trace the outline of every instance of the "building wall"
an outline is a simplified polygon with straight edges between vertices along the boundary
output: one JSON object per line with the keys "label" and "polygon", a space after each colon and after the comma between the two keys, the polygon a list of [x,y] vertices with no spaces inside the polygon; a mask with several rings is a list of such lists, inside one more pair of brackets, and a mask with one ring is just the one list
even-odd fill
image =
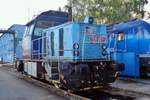
{"label": "building wall", "polygon": [[[9,33],[7,33],[3,34],[0,38],[0,60],[3,62],[7,62],[12,63],[13,61],[14,55],[14,40],[13,35]],[[15,31],[15,47],[16,51],[15,52],[16,52],[15,56],[17,56],[14,58],[21,59],[22,59],[22,39],[24,32],[25,26],[21,25],[14,25],[8,29],[8,31],[11,30]]]}

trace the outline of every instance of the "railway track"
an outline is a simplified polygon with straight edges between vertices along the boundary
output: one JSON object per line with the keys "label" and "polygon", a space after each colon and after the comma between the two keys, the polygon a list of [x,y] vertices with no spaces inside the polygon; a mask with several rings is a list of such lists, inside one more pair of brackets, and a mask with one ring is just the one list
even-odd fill
{"label": "railway track", "polygon": [[106,89],[96,89],[89,91],[80,91],[72,93],[55,87],[54,86],[44,82],[42,82],[33,78],[26,76],[24,76],[22,77],[21,78],[31,83],[44,88],[47,89],[52,92],[56,93],[58,95],[65,97],[66,99],[73,100],[110,100],[111,97],[111,99],[122,100],[131,100],[135,99],[135,95],[134,98],[132,95],[132,97],[130,96],[133,94],[130,93],[131,95],[126,95],[125,94],[120,92],[121,90],[120,91],[116,89],[112,88]]}
{"label": "railway track", "polygon": [[139,99],[144,97],[145,98],[150,98],[150,95],[148,94],[141,93],[139,92],[131,91],[123,89],[112,87],[110,86],[104,89],[95,89],[88,91],[84,91],[76,92],[72,93],[58,88],[55,88],[54,86],[47,83],[30,77],[25,75],[23,75],[20,73],[19,73],[12,68],[11,69],[9,68],[3,68],[8,71],[10,71],[8,72],[14,75],[19,78],[36,85],[44,88],[48,90],[57,94],[58,95],[65,97],[66,99],[73,100],[130,100]]}

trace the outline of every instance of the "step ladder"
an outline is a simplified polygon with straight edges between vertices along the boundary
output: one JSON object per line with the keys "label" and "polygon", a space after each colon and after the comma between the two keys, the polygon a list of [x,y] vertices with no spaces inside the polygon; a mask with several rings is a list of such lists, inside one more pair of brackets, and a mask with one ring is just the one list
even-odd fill
{"label": "step ladder", "polygon": [[58,80],[59,78],[58,63],[60,62],[52,62],[51,71],[51,76],[52,80]]}

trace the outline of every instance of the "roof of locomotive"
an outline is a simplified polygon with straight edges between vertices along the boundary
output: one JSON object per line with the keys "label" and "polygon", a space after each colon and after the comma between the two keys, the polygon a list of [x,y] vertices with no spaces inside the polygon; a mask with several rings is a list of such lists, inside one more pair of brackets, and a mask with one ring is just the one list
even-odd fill
{"label": "roof of locomotive", "polygon": [[141,26],[145,27],[149,27],[150,29],[150,23],[147,22],[147,21],[140,19],[135,19],[137,20],[132,20],[127,22],[123,22],[118,24],[114,24],[112,30],[114,32],[118,32],[122,31],[135,27]]}
{"label": "roof of locomotive", "polygon": [[[58,16],[64,16],[64,17],[68,18],[69,14],[67,12],[62,12],[62,11],[54,11],[54,10],[45,11],[45,12],[43,12],[35,17],[35,18],[26,24],[28,26],[35,22],[35,21],[43,19],[45,20],[50,18],[48,18],[49,15],[58,15]],[[46,18],[47,17],[47,18]]]}

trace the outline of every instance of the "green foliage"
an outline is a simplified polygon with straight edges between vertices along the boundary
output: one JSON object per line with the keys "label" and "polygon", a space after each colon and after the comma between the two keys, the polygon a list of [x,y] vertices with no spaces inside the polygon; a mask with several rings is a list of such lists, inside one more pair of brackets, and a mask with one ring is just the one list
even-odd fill
{"label": "green foliage", "polygon": [[68,5],[71,5],[73,10],[73,16],[75,20],[83,20],[85,16],[93,16],[95,19],[97,23],[114,23],[122,21],[129,20],[134,18],[138,18],[142,17],[143,9],[144,6],[147,2],[147,0],[68,0]]}

